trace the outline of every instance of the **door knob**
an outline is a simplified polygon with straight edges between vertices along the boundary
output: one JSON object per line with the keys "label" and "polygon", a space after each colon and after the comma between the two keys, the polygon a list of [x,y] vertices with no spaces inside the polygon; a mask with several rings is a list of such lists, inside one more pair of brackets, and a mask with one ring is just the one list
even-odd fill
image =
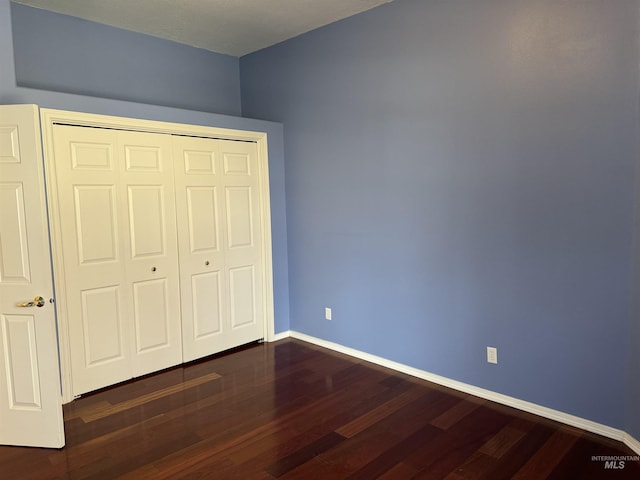
{"label": "door knob", "polygon": [[38,307],[42,307],[45,305],[45,301],[43,297],[39,296],[36,296],[33,301],[19,303],[15,306],[22,307],[32,307],[36,306]]}

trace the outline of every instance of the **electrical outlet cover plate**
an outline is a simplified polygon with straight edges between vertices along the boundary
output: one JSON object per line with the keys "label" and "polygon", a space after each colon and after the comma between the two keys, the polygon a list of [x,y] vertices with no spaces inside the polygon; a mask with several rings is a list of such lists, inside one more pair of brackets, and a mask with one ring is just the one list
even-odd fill
{"label": "electrical outlet cover plate", "polygon": [[325,309],[325,319],[328,320],[332,320],[332,312],[331,308],[327,307]]}
{"label": "electrical outlet cover plate", "polygon": [[488,363],[497,364],[497,348],[495,347],[487,347],[487,361]]}

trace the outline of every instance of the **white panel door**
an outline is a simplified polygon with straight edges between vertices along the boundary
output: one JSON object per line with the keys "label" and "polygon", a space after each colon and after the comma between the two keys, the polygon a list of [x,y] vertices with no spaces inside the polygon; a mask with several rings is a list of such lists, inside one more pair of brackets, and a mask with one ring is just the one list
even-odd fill
{"label": "white panel door", "polygon": [[176,212],[177,210],[183,344],[183,361],[189,361],[226,349],[224,317],[225,298],[227,294],[224,278],[223,231],[224,222],[221,218],[224,212],[224,206],[221,201],[223,187],[220,172],[220,154],[218,141],[210,139],[185,137],[174,137],[174,171],[176,190]]}
{"label": "white panel door", "polygon": [[165,135],[63,125],[55,125],[53,131],[57,216],[63,238],[57,244],[62,246],[65,289],[64,307],[69,333],[73,394],[77,395],[180,363],[182,359],[179,310],[177,251],[170,137]]}
{"label": "white panel door", "polygon": [[[48,230],[45,206],[42,155],[39,139],[40,128],[36,106],[0,106],[0,444],[61,448],[64,444],[64,436],[54,307],[48,300],[53,297],[53,291]],[[44,297],[36,303],[33,297]]]}
{"label": "white panel door", "polygon": [[124,160],[119,182],[126,188],[126,232],[125,279],[130,295],[128,318],[132,320],[133,327],[132,364],[134,377],[182,363],[178,261],[171,136],[159,134],[119,131],[118,142]]}
{"label": "white panel door", "polygon": [[235,346],[264,337],[264,326],[263,319],[264,305],[262,280],[263,274],[262,243],[263,234],[261,228],[257,147],[255,143],[220,140],[225,212],[225,233],[224,250],[226,282],[228,291],[228,341]]}
{"label": "white panel door", "polygon": [[118,147],[118,131],[58,125],[54,127],[54,163],[58,204],[52,206],[63,237],[59,243],[62,247],[64,282],[59,297],[60,314],[65,316],[68,325],[73,391],[74,396],[131,378],[131,366],[130,324],[126,316],[129,311],[127,289],[124,279],[123,261],[126,256],[126,235],[123,229],[127,221],[122,218],[123,188],[119,183],[120,151]]}
{"label": "white panel door", "polygon": [[256,340],[264,337],[263,317],[261,240],[256,146],[252,143],[175,136],[174,141],[174,154],[181,284],[183,336],[183,354],[185,362]]}

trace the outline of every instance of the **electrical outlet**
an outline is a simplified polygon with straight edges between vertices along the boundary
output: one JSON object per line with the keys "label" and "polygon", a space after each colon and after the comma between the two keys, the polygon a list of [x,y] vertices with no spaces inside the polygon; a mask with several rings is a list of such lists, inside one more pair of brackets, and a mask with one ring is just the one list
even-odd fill
{"label": "electrical outlet", "polygon": [[325,307],[325,319],[328,320],[332,320],[332,312],[331,308],[327,307]]}
{"label": "electrical outlet", "polygon": [[488,363],[497,364],[497,347],[487,347],[487,361]]}

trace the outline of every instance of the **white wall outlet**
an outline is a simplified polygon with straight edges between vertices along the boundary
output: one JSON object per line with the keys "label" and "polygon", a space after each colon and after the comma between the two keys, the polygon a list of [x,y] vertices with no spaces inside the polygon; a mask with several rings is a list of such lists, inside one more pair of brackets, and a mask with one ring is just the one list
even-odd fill
{"label": "white wall outlet", "polygon": [[488,363],[497,364],[497,347],[487,347],[487,361]]}
{"label": "white wall outlet", "polygon": [[332,320],[332,312],[331,308],[327,307],[325,307],[325,319],[328,320]]}

